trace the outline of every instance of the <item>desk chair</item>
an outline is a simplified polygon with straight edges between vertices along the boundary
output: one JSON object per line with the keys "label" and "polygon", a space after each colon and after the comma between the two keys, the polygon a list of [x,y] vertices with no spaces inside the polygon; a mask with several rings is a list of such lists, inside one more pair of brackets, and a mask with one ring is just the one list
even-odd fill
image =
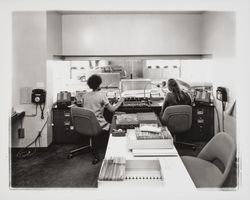
{"label": "desk chair", "polygon": [[[220,132],[213,137],[206,145],[198,155],[198,157],[186,156],[182,156],[181,158],[194,183],[198,187],[221,187],[225,181],[228,175],[234,160],[236,151],[236,143],[232,140],[231,136],[224,132]],[[215,163],[220,163],[224,165],[223,168],[225,169],[219,169]]]}
{"label": "desk chair", "polygon": [[92,138],[97,136],[98,135],[102,132],[102,130],[93,112],[89,110],[83,108],[77,107],[72,107],[71,110],[71,114],[74,127],[75,131],[85,136],[89,137],[89,145],[87,145],[71,151],[70,152],[68,156],[68,159],[70,159],[78,152],[84,149],[90,148],[91,152],[92,151],[94,158],[92,162],[94,164],[95,164],[99,161],[99,157],[96,151],[96,149],[92,144]]}
{"label": "desk chair", "polygon": [[167,126],[171,134],[173,135],[175,144],[179,144],[183,146],[190,147],[194,150],[196,149],[196,145],[189,143],[184,142],[180,142],[176,141],[176,135],[179,134],[183,134],[187,133],[188,130],[190,130],[192,123],[192,107],[189,105],[173,105],[175,106],[170,106],[165,109],[163,114],[162,117],[162,124]]}

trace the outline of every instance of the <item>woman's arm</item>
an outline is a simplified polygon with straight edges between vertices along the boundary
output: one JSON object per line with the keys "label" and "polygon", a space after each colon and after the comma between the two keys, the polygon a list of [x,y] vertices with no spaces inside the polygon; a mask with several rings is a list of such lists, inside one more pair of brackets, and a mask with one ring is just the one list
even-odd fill
{"label": "woman's arm", "polygon": [[124,100],[124,98],[120,98],[119,100],[114,106],[109,103],[106,105],[106,108],[111,112],[115,112],[120,106],[123,102]]}

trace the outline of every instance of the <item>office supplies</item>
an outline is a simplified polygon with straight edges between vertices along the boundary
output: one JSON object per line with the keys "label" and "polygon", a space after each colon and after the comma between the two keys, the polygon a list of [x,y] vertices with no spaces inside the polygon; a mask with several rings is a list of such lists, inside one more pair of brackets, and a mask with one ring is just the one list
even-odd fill
{"label": "office supplies", "polygon": [[159,124],[159,121],[155,113],[153,112],[138,112],[137,115],[138,120],[140,124]]}
{"label": "office supplies", "polygon": [[[145,189],[151,189],[148,187],[157,187],[157,191],[161,192],[166,193],[166,191],[172,192],[179,191],[179,187],[188,192],[193,191],[195,192],[196,190],[195,186],[180,158],[174,146],[172,150],[176,152],[176,156],[172,156],[164,155],[166,156],[157,155],[153,155],[149,157],[147,155],[139,157],[135,157],[132,151],[127,148],[127,137],[114,137],[110,135],[108,144],[107,149],[105,155],[105,159],[108,159],[112,157],[126,157],[126,162],[129,160],[159,160],[160,164],[160,168],[163,179],[163,181],[159,181],[158,179],[136,179],[133,181],[125,179],[125,181],[102,181],[98,180],[98,188],[103,191],[107,189],[109,191],[118,189],[120,191],[127,190],[136,192],[138,189],[142,191]],[[181,177],[181,181],[176,181],[176,177]],[[142,169],[136,173],[143,173]],[[150,170],[149,167],[146,169]]]}
{"label": "office supplies", "polygon": [[140,181],[146,182],[151,181],[149,182],[156,181],[163,181],[163,176],[160,162],[158,159],[148,160],[127,160],[123,157],[112,157],[108,159],[104,159],[100,172],[98,180],[101,181],[137,181],[142,182]]}
{"label": "office supplies", "polygon": [[160,134],[153,134],[148,132],[144,133],[142,133],[139,128],[135,129],[128,129],[127,132],[127,145],[128,149],[134,150],[135,149],[169,149],[173,148],[173,139],[171,135],[167,129],[163,130]]}
{"label": "office supplies", "polygon": [[167,148],[169,149],[132,149],[133,156],[138,157],[158,157],[165,156],[163,157],[168,156],[178,156],[178,151],[177,153],[176,149],[172,148]]}
{"label": "office supplies", "polygon": [[116,115],[116,125],[117,129],[124,129],[133,128],[139,126],[138,117],[137,119],[137,114],[123,114],[119,115]]}
{"label": "office supplies", "polygon": [[121,181],[125,179],[125,165],[126,161],[124,157],[112,157],[108,159],[104,159],[104,161],[103,161],[99,176],[99,180],[102,181]]}
{"label": "office supplies", "polygon": [[158,119],[157,118],[156,114],[152,112],[147,112],[143,113],[129,113],[117,115],[115,116],[116,118],[116,123],[117,129],[125,129],[137,127],[140,125],[138,124],[150,124],[155,123],[153,124],[158,124],[160,123]]}
{"label": "office supplies", "polygon": [[152,133],[152,135],[159,135],[161,131],[161,128],[156,125],[158,124],[148,124],[150,125],[144,124],[140,124],[140,132]]}
{"label": "office supplies", "polygon": [[111,136],[117,137],[121,137],[126,135],[126,131],[121,129],[116,130],[118,129],[113,129],[111,133],[113,135]]}

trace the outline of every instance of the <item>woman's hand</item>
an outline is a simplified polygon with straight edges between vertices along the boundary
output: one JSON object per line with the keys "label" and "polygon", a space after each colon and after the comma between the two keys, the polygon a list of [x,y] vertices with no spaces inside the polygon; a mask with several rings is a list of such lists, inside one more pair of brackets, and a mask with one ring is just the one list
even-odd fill
{"label": "woman's hand", "polygon": [[125,100],[124,97],[121,97],[118,101],[121,105],[124,101]]}

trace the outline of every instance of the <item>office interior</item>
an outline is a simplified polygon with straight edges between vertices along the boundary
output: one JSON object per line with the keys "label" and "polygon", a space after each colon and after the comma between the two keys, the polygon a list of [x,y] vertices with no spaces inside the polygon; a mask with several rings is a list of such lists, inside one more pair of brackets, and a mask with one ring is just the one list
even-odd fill
{"label": "office interior", "polygon": [[[224,131],[238,144],[236,129],[236,90],[235,79],[236,29],[237,19],[235,12],[223,11],[206,11],[144,12],[130,11],[122,12],[94,11],[17,11],[12,13],[13,41],[12,96],[12,113],[14,117],[23,114],[11,124],[10,147],[13,151],[12,157],[22,150],[30,149],[22,154],[29,156],[29,152],[34,153],[31,157],[39,156],[39,152],[46,152],[55,144],[63,147],[70,144],[79,144],[78,136],[69,135],[73,128],[69,121],[63,119],[65,112],[58,112],[58,101],[60,94],[67,95],[66,91],[71,94],[70,103],[81,103],[81,96],[90,90],[87,85],[86,80],[93,74],[99,74],[103,81],[101,90],[105,93],[112,103],[121,97],[140,100],[144,98],[158,102],[160,107],[168,91],[163,82],[171,78],[177,79],[180,87],[190,95],[194,107],[199,105],[195,100],[199,92],[201,105],[209,107],[212,113],[208,116],[204,115],[203,122],[209,120],[208,128],[203,130],[207,135],[200,136],[198,131],[193,139],[191,133],[183,139],[193,142],[200,142],[204,145],[219,132]],[[46,92],[45,103],[41,105],[34,102],[31,96],[35,89],[42,89]],[[217,98],[218,86],[226,91],[227,99],[224,104]],[[238,164],[239,156],[237,151],[233,166],[237,169],[233,190],[238,187]],[[57,116],[64,122],[64,128],[57,129],[55,122]],[[66,163],[70,161],[65,157]],[[28,159],[24,157],[16,159]],[[70,185],[63,187],[75,187]]]}

